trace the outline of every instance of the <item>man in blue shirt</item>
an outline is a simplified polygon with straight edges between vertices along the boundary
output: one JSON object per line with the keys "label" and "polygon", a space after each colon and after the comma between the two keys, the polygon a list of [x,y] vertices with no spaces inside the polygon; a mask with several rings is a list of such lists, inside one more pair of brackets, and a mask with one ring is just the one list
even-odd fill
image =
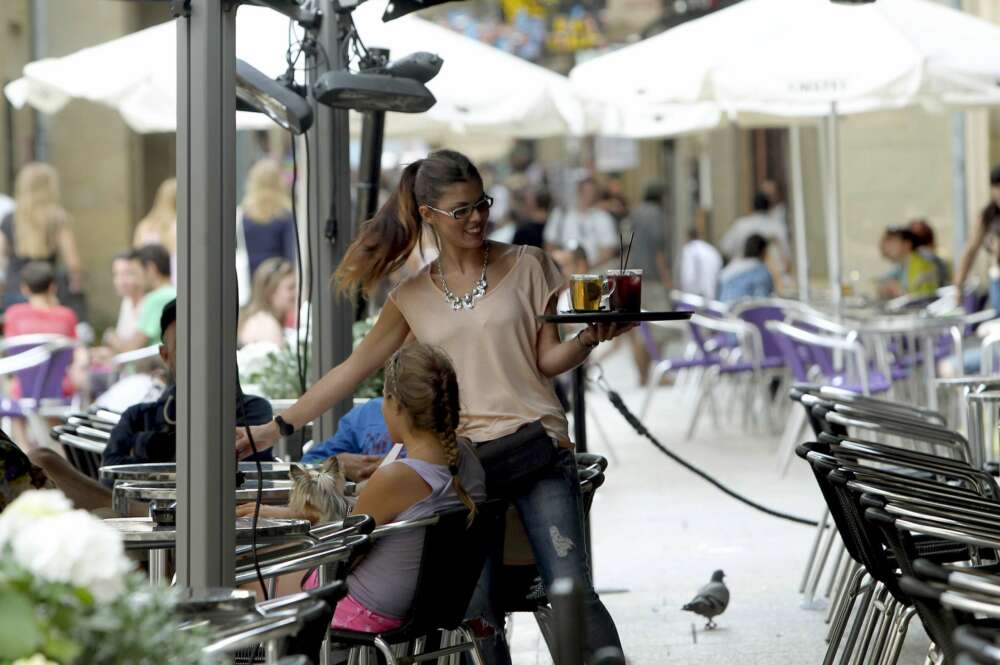
{"label": "man in blue shirt", "polygon": [[762,236],[754,234],[747,239],[744,250],[744,256],[733,260],[723,269],[719,276],[718,299],[722,302],[730,304],[742,299],[770,297],[774,291],[774,284],[772,276],[764,260],[770,242]]}
{"label": "man in blue shirt", "polygon": [[393,447],[382,413],[383,398],[374,398],[363,404],[356,406],[339,421],[337,431],[332,437],[310,449],[302,458],[302,463],[319,463],[332,456],[336,456],[348,479],[357,482],[367,479],[375,470],[384,456]]}

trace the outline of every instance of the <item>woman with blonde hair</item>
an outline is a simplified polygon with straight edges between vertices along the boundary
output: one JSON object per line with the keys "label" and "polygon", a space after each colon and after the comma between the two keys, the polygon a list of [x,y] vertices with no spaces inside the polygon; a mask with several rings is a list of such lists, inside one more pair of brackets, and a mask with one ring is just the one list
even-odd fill
{"label": "woman with blonde hair", "polygon": [[263,262],[272,257],[280,257],[294,263],[296,259],[297,247],[295,223],[291,213],[291,201],[279,163],[271,159],[262,159],[252,166],[247,176],[244,197],[241,204],[242,219],[241,224],[249,265],[249,274],[254,275]]}
{"label": "woman with blonde hair", "polygon": [[279,257],[272,257],[263,262],[254,275],[252,300],[241,315],[238,330],[238,339],[241,346],[257,342],[271,342],[280,346],[285,340],[284,331],[287,323],[295,314],[297,305],[297,280],[293,265],[288,261]]}
{"label": "woman with blonde hair", "polygon": [[152,208],[136,227],[133,240],[133,247],[137,249],[147,245],[162,245],[170,254],[173,258],[176,254],[176,212],[177,183],[175,178],[168,178],[161,183],[157,191]]}
{"label": "woman with blonde hair", "polygon": [[15,183],[15,210],[0,222],[0,255],[6,259],[4,306],[26,301],[20,290],[20,272],[27,263],[34,261],[45,261],[54,267],[60,258],[69,273],[69,293],[76,294],[82,290],[82,271],[75,238],[69,224],[69,216],[60,203],[58,174],[51,165],[36,162],[27,164],[20,170]]}

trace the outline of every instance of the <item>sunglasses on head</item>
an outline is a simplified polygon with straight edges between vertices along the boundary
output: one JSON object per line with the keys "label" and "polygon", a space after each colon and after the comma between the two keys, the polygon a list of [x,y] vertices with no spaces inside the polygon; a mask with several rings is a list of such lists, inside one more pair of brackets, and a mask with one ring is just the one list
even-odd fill
{"label": "sunglasses on head", "polygon": [[492,206],[494,202],[493,198],[484,194],[482,198],[471,204],[457,207],[449,211],[439,209],[429,205],[426,207],[434,211],[448,216],[457,221],[464,221],[472,214],[473,210],[477,210],[481,213],[485,214]]}

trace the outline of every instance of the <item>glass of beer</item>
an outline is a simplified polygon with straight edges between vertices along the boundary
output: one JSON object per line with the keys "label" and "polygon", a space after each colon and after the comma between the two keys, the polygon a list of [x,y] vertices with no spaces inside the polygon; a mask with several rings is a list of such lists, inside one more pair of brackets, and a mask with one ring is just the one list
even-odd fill
{"label": "glass of beer", "polygon": [[609,304],[611,311],[636,313],[641,311],[642,307],[641,294],[643,269],[626,269],[624,270],[608,270],[605,275],[609,285]]}
{"label": "glass of beer", "polygon": [[572,310],[579,312],[587,312],[600,310],[605,289],[605,281],[600,275],[590,274],[573,274],[570,280]]}

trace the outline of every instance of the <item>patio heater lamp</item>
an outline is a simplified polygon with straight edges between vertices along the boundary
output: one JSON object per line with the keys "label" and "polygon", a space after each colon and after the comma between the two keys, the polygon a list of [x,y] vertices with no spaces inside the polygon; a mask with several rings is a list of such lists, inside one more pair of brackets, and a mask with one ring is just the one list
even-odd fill
{"label": "patio heater lamp", "polygon": [[236,59],[236,90],[238,110],[263,113],[284,129],[301,135],[312,126],[313,120],[312,108],[306,99],[292,88],[290,83],[272,79],[241,59]]}
{"label": "patio heater lamp", "polygon": [[345,70],[331,71],[322,75],[313,86],[312,93],[317,102],[330,107],[363,111],[388,111],[406,113],[421,113],[427,111],[436,103],[436,99],[424,84],[436,76],[444,62],[441,58],[430,53],[420,52],[388,64],[383,68],[354,73]]}

